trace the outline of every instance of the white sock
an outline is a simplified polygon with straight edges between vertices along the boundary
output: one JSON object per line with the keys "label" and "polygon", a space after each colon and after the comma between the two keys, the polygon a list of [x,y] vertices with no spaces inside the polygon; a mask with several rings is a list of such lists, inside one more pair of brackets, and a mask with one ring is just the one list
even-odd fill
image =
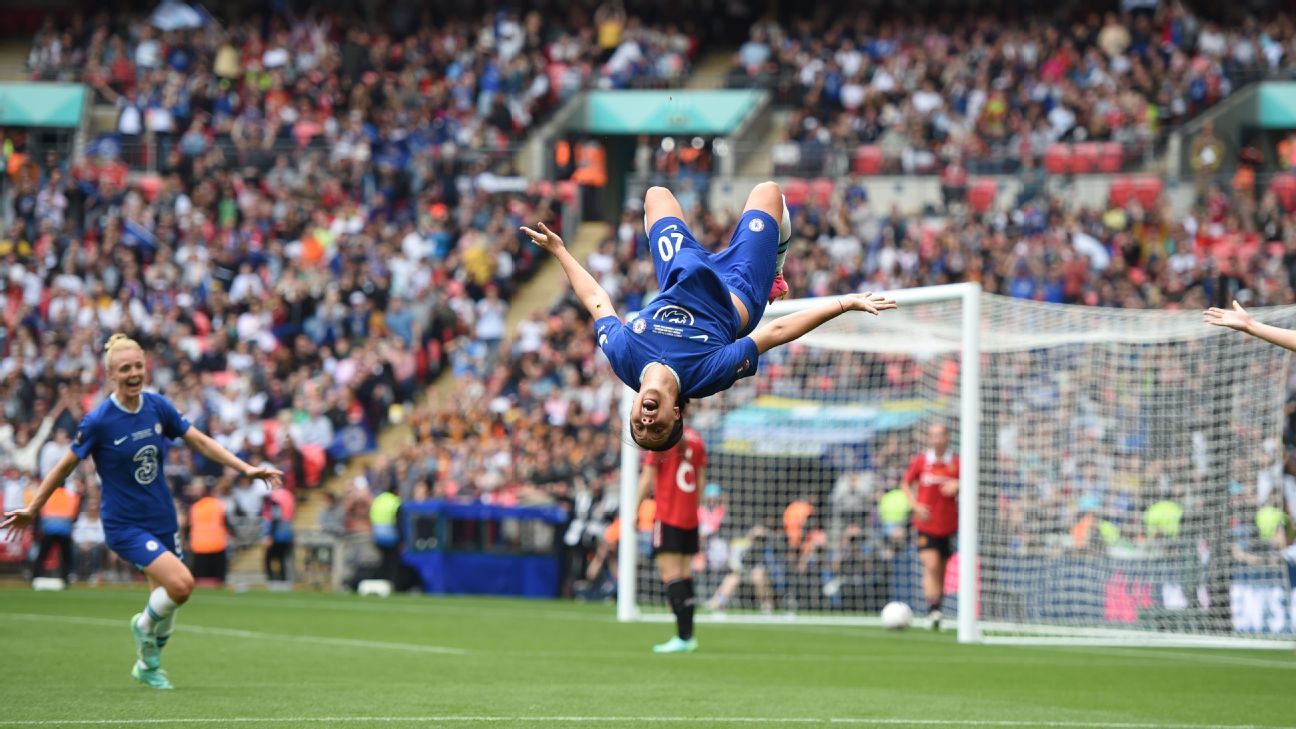
{"label": "white sock", "polygon": [[157,625],[172,615],[179,605],[171,599],[163,587],[158,587],[150,593],[147,605],[140,618],[139,624],[141,629],[147,632],[154,633]]}
{"label": "white sock", "polygon": [[172,613],[161,621],[157,623],[155,633],[159,649],[163,648],[167,643],[170,636],[173,631],[176,618],[178,611],[178,607]]}
{"label": "white sock", "polygon": [[785,196],[783,198],[783,214],[779,224],[780,230],[779,244],[777,253],[776,264],[776,274],[782,274],[787,251],[792,233],[790,212],[787,207]]}

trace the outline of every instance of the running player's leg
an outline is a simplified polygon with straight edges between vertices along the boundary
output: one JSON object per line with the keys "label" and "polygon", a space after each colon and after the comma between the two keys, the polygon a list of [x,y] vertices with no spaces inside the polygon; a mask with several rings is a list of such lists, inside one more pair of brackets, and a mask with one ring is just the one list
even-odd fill
{"label": "running player's leg", "polygon": [[148,580],[150,592],[144,611],[133,618],[131,628],[137,644],[140,660],[132,674],[140,681],[159,688],[170,687],[154,673],[160,666],[160,652],[168,641],[174,626],[175,615],[180,606],[187,602],[194,588],[194,579],[189,570],[172,550],[164,551],[143,569]]}

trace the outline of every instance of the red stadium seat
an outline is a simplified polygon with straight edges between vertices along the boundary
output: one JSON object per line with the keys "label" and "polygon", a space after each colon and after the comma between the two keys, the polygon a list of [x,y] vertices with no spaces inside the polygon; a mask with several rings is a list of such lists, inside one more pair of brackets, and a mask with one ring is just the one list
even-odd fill
{"label": "red stadium seat", "polygon": [[862,145],[856,150],[854,161],[854,170],[856,174],[865,175],[876,175],[881,173],[884,161],[882,150],[876,145]]}
{"label": "red stadium seat", "polygon": [[1111,203],[1117,207],[1125,207],[1134,195],[1134,184],[1131,178],[1127,176],[1119,176],[1114,179],[1111,184],[1109,194]]}
{"label": "red stadium seat", "polygon": [[810,189],[811,197],[814,203],[821,206],[828,206],[831,202],[835,188],[835,184],[832,179],[820,177],[813,180],[810,184]]}
{"label": "red stadium seat", "polygon": [[1296,174],[1281,174],[1274,177],[1271,183],[1271,189],[1275,194],[1278,199],[1279,203],[1285,211],[1290,212],[1296,208]]}
{"label": "red stadium seat", "polygon": [[993,206],[997,193],[997,184],[994,179],[986,178],[980,178],[972,181],[968,191],[968,203],[974,212],[981,213],[989,211]]}
{"label": "red stadium seat", "polygon": [[809,196],[810,190],[809,185],[805,180],[798,178],[790,178],[781,185],[788,207],[799,207],[805,204]]}
{"label": "red stadium seat", "polygon": [[1159,177],[1152,175],[1141,175],[1133,179],[1134,194],[1144,209],[1150,209],[1155,205],[1160,196],[1163,189],[1163,182]]}
{"label": "red stadium seat", "polygon": [[1101,150],[1098,161],[1098,171],[1105,173],[1119,173],[1123,167],[1124,157],[1124,150],[1121,144],[1116,142],[1109,142],[1101,145]]}
{"label": "red stadium seat", "polygon": [[1054,144],[1049,146],[1044,155],[1043,164],[1045,170],[1051,174],[1069,174],[1071,170],[1071,163],[1072,151],[1070,145],[1060,144]]}
{"label": "red stadium seat", "polygon": [[1101,147],[1095,143],[1080,143],[1072,147],[1071,169],[1074,174],[1089,174],[1098,170]]}

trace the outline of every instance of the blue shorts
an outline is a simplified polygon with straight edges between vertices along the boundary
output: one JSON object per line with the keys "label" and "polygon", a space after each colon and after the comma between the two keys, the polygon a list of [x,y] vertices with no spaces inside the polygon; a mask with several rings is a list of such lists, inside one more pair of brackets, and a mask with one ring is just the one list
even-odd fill
{"label": "blue shorts", "polygon": [[749,315],[748,325],[735,338],[745,336],[754,330],[763,315],[776,272],[779,237],[779,223],[765,211],[751,210],[744,213],[732,234],[728,247],[719,253],[709,254],[698,242],[682,220],[672,217],[662,218],[654,224],[651,233],[657,237],[656,242],[650,234],[649,246],[659,288],[664,289],[678,256],[662,254],[671,249],[691,248],[703,253],[709,261],[710,267],[729,288],[743,300]]}
{"label": "blue shorts", "polygon": [[135,565],[138,569],[143,570],[165,552],[170,552],[183,560],[183,554],[180,544],[179,535],[174,533],[168,536],[161,536],[137,527],[105,527],[105,539],[107,546],[123,559]]}

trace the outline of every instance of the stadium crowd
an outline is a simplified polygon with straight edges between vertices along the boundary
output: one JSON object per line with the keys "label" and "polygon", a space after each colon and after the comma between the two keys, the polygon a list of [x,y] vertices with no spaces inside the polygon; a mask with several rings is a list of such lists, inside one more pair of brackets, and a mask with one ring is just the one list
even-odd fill
{"label": "stadium crowd", "polygon": [[[589,596],[613,566],[619,449],[616,382],[594,344],[584,312],[568,294],[508,335],[503,322],[511,292],[534,271],[538,253],[514,233],[524,220],[562,220],[562,205],[494,173],[490,163],[565,95],[590,83],[618,86],[679,78],[693,49],[686,36],[603,8],[590,20],[573,14],[566,25],[505,12],[478,23],[420,24],[417,34],[371,33],[327,15],[159,33],[140,17],[121,21],[102,14],[41,30],[31,57],[37,78],[83,77],[119,108],[118,138],[77,164],[58,154],[28,155],[16,138],[0,255],[6,266],[0,390],[6,409],[0,440],[5,508],[12,508],[65,447],[84,411],[103,396],[99,346],[109,331],[127,331],[149,348],[155,385],[232,451],[283,467],[293,491],[318,484],[333,465],[369,449],[395,412],[413,431],[410,441],[379,457],[321,517],[329,533],[365,533],[373,496],[389,491],[504,504],[562,503],[571,575],[590,577]],[[1010,134],[1037,126],[1050,142],[1081,126],[1099,138],[1136,138],[1227,93],[1231,79],[1263,62],[1277,69],[1291,59],[1289,27],[1218,30],[1172,6],[1165,17],[1123,16],[1075,28],[1048,59],[1037,55],[1054,30],[1026,25],[996,39],[983,26],[924,45],[905,41],[926,26],[886,27],[866,40],[840,28],[830,43],[803,43],[821,21],[808,21],[789,32],[762,25],[739,53],[745,70],[794,63],[813,70],[798,80],[815,106],[798,115],[795,134],[829,143],[868,141],[860,121],[872,112],[887,120],[884,136],[913,123],[931,152],[985,156],[993,145],[969,141],[989,128],[1007,150]],[[1029,188],[1012,214],[921,216],[870,207],[865,183],[848,178],[831,201],[810,201],[793,212],[797,227],[785,274],[796,297],[979,280],[986,290],[1026,299],[1105,306],[1203,308],[1226,273],[1249,304],[1293,303],[1296,219],[1276,196],[1210,186],[1188,216],[1174,217],[1164,205],[1074,209],[1043,187]],[[641,307],[656,287],[638,211],[630,210],[586,263],[625,313]],[[214,490],[234,514],[261,521],[267,495],[176,450],[166,470],[183,504]],[[797,528],[808,536],[795,569],[838,575],[851,524],[812,513]],[[753,544],[781,534],[782,550],[798,549],[782,512],[724,521],[724,538]],[[712,211],[684,192],[695,234],[713,251],[728,241],[733,211]],[[457,384],[453,400],[414,405],[418,392],[447,368]],[[1031,99],[1022,74],[1061,82],[1071,97]],[[646,143],[643,166],[669,171],[691,144],[656,153]],[[1111,108],[1092,120],[1054,121],[1089,101]],[[849,108],[851,81],[892,82]],[[869,498],[846,489],[842,503],[879,498],[896,479],[880,473]],[[721,575],[733,559],[715,554],[710,565]],[[952,56],[979,60],[980,68],[942,62]],[[1000,75],[1025,94],[1009,101]],[[863,532],[898,536],[892,523]],[[73,490],[93,492],[82,473]],[[1002,101],[1002,119],[985,120]],[[1133,87],[1144,101],[1126,103]]]}
{"label": "stadium crowd", "polygon": [[1014,172],[1029,158],[1038,161],[1053,142],[1115,141],[1123,146],[1125,159],[1138,158],[1161,139],[1163,132],[1227,96],[1234,89],[1257,77],[1290,76],[1296,68],[1296,24],[1284,13],[1263,19],[1248,15],[1236,25],[1223,25],[1194,14],[1183,2],[1157,3],[1155,11],[1109,12],[1068,24],[1045,22],[1037,17],[979,12],[968,18],[953,12],[872,15],[867,11],[841,15],[821,5],[815,12],[785,24],[759,20],[735,56],[728,83],[734,86],[774,86],[783,102],[794,110],[781,143],[773,151],[776,167],[792,174],[847,169],[857,144],[877,145],[886,170],[932,174],[956,159],[975,173]]}

